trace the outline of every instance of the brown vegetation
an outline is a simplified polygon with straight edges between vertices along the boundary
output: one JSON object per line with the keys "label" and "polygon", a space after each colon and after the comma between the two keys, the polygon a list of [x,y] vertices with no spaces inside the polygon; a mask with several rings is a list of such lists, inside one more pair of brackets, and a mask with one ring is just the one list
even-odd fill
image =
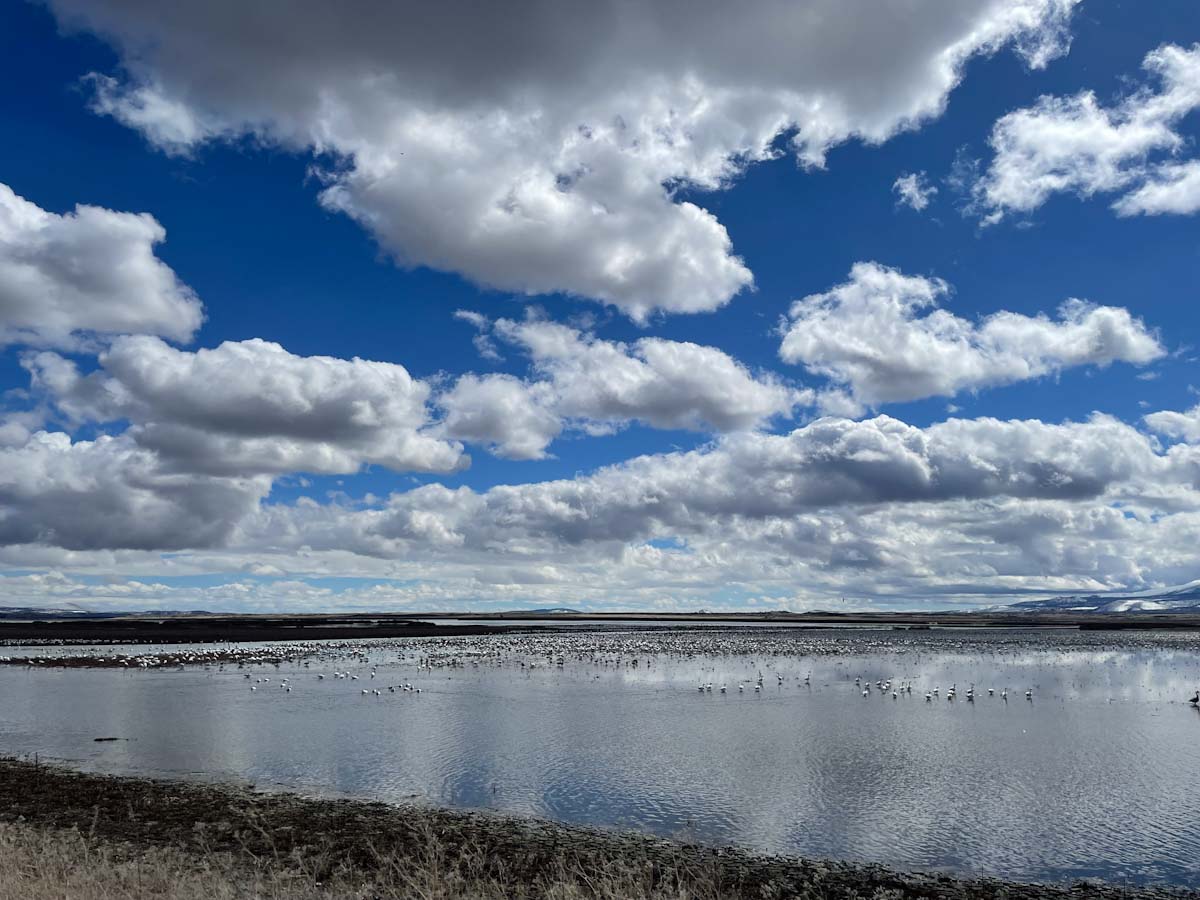
{"label": "brown vegetation", "polygon": [[293,855],[223,852],[111,843],[75,829],[62,830],[18,824],[0,824],[0,896],[30,900],[248,900],[447,900],[454,897],[487,900],[532,897],[572,900],[579,898],[713,900],[724,896],[712,871],[679,871],[664,877],[634,863],[616,861],[600,873],[571,869],[565,861],[529,881],[517,881],[506,876],[488,860],[485,847],[449,846],[431,832],[418,851],[374,853],[369,868],[344,864],[326,855],[315,858]]}

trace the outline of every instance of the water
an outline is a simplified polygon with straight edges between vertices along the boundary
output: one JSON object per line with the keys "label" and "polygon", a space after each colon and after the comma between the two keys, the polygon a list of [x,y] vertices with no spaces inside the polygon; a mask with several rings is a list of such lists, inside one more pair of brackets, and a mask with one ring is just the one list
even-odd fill
{"label": "water", "polygon": [[[705,629],[682,633],[613,633],[340,643],[305,664],[142,671],[0,668],[0,753],[41,753],[95,771],[235,779],[317,793],[494,809],[579,823],[621,827],[753,849],[1030,880],[1098,877],[1117,882],[1200,885],[1200,715],[1185,702],[1200,683],[1200,638],[1195,635],[1003,632],[774,631]],[[896,699],[873,683],[890,679],[897,691]],[[387,691],[409,682],[422,692]],[[864,699],[855,677],[872,684]],[[96,736],[129,739],[96,744]],[[977,699],[964,700],[973,681]]]}

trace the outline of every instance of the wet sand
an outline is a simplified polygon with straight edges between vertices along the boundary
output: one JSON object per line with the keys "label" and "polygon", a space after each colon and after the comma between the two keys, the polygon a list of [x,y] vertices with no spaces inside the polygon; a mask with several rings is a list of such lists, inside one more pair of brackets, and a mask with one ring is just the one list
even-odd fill
{"label": "wet sand", "polygon": [[681,871],[721,883],[721,895],[733,898],[779,898],[799,896],[830,898],[1008,898],[1012,900],[1065,900],[1069,898],[1195,898],[1200,894],[1170,889],[1129,889],[1122,886],[1079,882],[1072,885],[1037,885],[893,871],[879,866],[748,854],[737,850],[677,843],[635,834],[578,828],[481,813],[465,813],[425,807],[399,807],[361,801],[306,798],[292,794],[262,793],[246,787],[86,774],[24,760],[0,759],[0,822],[19,822],[24,827],[78,829],[96,839],[134,848],[172,847],[194,854],[226,853],[251,859],[291,859],[361,871],[366,879],[381,854],[425,854],[432,835],[453,865],[455,853],[471,854],[472,866],[484,865],[491,874],[519,886],[538,881],[548,871],[575,871],[585,878],[615,866],[641,865],[654,878],[677,880]]}

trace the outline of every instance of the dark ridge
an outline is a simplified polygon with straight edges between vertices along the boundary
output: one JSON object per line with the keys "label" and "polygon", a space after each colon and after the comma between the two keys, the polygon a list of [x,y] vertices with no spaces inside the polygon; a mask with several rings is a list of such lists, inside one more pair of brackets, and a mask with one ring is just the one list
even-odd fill
{"label": "dark ridge", "polygon": [[18,622],[0,621],[0,642],[14,643],[24,640],[55,640],[103,643],[196,643],[258,641],[269,642],[350,639],[476,635],[503,632],[509,628],[478,624],[444,625],[405,616],[383,615],[312,615],[246,616],[230,615],[177,616],[163,618],[130,615],[103,619],[61,619]]}

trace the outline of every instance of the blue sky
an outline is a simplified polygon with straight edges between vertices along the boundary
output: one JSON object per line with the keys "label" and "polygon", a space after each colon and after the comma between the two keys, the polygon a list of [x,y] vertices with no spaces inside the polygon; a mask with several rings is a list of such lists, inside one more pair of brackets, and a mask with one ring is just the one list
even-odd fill
{"label": "blue sky", "polygon": [[[992,604],[998,595],[1144,589],[1200,577],[1189,543],[1199,526],[1194,293],[1200,281],[1200,175],[1190,173],[1200,135],[1200,12],[1194,3],[1034,2],[912,5],[895,32],[826,3],[766,4],[673,20],[669,6],[609,35],[596,5],[577,8],[573,30],[535,3],[459,70],[438,61],[473,52],[437,22],[353,21],[329,42],[312,8],[285,22],[223,4],[157,19],[122,0],[77,5],[67,0],[0,10],[0,180],[16,199],[0,229],[0,364],[7,479],[0,475],[0,602],[204,608],[779,605],[812,609],[848,593],[859,605]],[[19,203],[78,230],[77,205],[101,208],[84,252],[14,212]],[[935,191],[921,210],[899,201],[896,180],[918,172]],[[163,240],[121,232],[127,214],[148,214],[166,231]],[[273,357],[254,344],[235,356],[203,357],[225,342],[277,343]],[[486,10],[463,2],[454,12],[486,35]],[[930,329],[929,289],[955,332]],[[1180,179],[1124,215],[1112,206]],[[577,341],[561,354],[534,349],[553,334]],[[817,70],[793,60],[828,48],[833,61]],[[367,373],[310,358],[390,364]],[[1164,47],[1178,52],[1153,72],[1143,62]],[[1086,302],[1067,323],[1058,308],[1072,297]],[[509,190],[501,217],[484,193]],[[1007,329],[985,330],[998,312],[1015,315]],[[789,329],[802,350],[788,358],[780,348]],[[113,277],[123,247],[138,261]],[[599,34],[580,51],[575,30]]]}

